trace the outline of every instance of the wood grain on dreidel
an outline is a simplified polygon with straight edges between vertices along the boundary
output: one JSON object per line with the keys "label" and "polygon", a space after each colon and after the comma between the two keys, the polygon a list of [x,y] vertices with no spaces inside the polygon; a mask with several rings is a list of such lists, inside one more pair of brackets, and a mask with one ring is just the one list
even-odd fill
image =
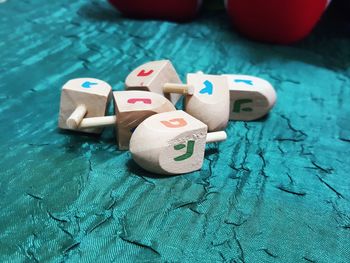
{"label": "wood grain on dreidel", "polygon": [[61,96],[59,118],[59,127],[62,129],[67,129],[90,133],[99,133],[103,130],[101,128],[83,129],[79,128],[80,123],[84,118],[105,116],[107,108],[111,95],[112,88],[109,84],[101,80],[90,78],[71,79],[63,86]]}
{"label": "wood grain on dreidel", "polygon": [[257,77],[245,75],[224,75],[227,79],[229,87],[230,97],[230,120],[236,120],[249,121],[256,120],[268,114],[275,104],[277,99],[277,95],[275,90],[273,86],[267,81],[263,79]]}
{"label": "wood grain on dreidel", "polygon": [[85,115],[86,115],[87,111],[87,107],[83,104],[82,105],[78,105],[77,107],[69,117],[66,122],[68,128],[73,129],[77,129]]}
{"label": "wood grain on dreidel", "polygon": [[182,83],[172,63],[168,60],[160,60],[146,63],[138,67],[130,73],[127,77],[125,81],[125,85],[127,90],[146,90],[160,94],[168,99],[175,105],[180,98],[181,98],[181,94],[171,94],[163,92],[164,84],[168,83],[177,84],[182,84]]}
{"label": "wood grain on dreidel", "polygon": [[187,84],[194,87],[194,95],[187,95],[185,101],[185,111],[196,118],[208,125],[208,131],[217,131],[225,129],[227,125],[229,117],[229,89],[226,77],[218,75],[211,75],[200,73],[191,73],[187,75]]}
{"label": "wood grain on dreidel", "polygon": [[193,95],[194,91],[194,90],[193,86],[186,84],[179,84],[169,83],[165,83],[163,87],[163,91],[165,94],[170,93],[188,95]]}
{"label": "wood grain on dreidel", "polygon": [[172,111],[176,110],[173,104],[168,100],[164,97],[159,94],[151,92],[145,91],[134,91],[131,90],[127,91],[119,91],[113,92],[114,101],[115,105],[115,113],[117,117],[116,129],[116,133],[119,147],[120,150],[126,150],[129,148],[129,144],[130,138],[134,129],[143,121],[150,116],[158,113]]}
{"label": "wood grain on dreidel", "polygon": [[[137,127],[132,136],[130,142],[130,150],[136,163],[148,171],[160,174],[180,174],[195,171],[201,168],[203,163],[205,147],[207,138],[207,125],[183,111],[176,111],[157,114],[150,117],[145,120]],[[220,141],[226,138],[226,132],[219,132],[210,136],[208,141],[212,142],[216,141]]]}

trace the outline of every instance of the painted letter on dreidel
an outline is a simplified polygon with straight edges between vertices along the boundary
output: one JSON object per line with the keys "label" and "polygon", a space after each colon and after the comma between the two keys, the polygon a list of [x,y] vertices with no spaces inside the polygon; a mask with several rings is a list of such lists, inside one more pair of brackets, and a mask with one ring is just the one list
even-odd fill
{"label": "painted letter on dreidel", "polygon": [[187,124],[186,120],[182,118],[174,118],[176,119],[172,119],[168,121],[161,121],[162,124],[169,128],[180,128],[186,126]]}
{"label": "painted letter on dreidel", "polygon": [[178,151],[183,149],[187,147],[186,152],[186,153],[182,155],[175,158],[173,159],[178,162],[181,161],[183,161],[190,158],[193,154],[194,153],[194,149],[195,141],[191,140],[187,142],[187,146],[184,144],[179,144],[174,146],[174,150]]}
{"label": "painted letter on dreidel", "polygon": [[201,94],[205,94],[212,95],[213,93],[213,83],[207,80],[203,83],[206,86],[202,89],[201,89],[199,93]]}
{"label": "painted letter on dreidel", "polygon": [[253,103],[253,100],[249,99],[239,99],[241,100],[236,100],[234,103],[233,108],[233,112],[236,113],[240,113],[242,111],[247,112],[251,112],[254,110],[250,107],[248,107],[242,108],[242,106],[246,105],[244,104]]}
{"label": "painted letter on dreidel", "polygon": [[253,86],[254,85],[252,80],[242,79],[235,79],[234,82],[237,83],[243,83],[247,85]]}
{"label": "painted letter on dreidel", "polygon": [[146,72],[145,70],[141,70],[137,75],[139,77],[145,77],[151,75],[154,71],[155,70],[150,70]]}
{"label": "painted letter on dreidel", "polygon": [[152,104],[152,100],[148,98],[131,98],[133,99],[128,99],[127,103],[128,102],[130,104],[134,104],[138,102],[141,102],[145,104]]}

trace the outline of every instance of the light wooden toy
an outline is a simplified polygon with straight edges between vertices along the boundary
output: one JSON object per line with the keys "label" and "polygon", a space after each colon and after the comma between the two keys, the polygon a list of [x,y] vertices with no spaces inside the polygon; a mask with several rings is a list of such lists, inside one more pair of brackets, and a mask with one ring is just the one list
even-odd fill
{"label": "light wooden toy", "polygon": [[235,120],[250,121],[258,119],[266,115],[272,108],[275,104],[277,97],[275,90],[271,84],[267,81],[263,79],[251,76],[245,75],[223,75],[226,77],[229,84],[230,94],[230,120]]}
{"label": "light wooden toy", "polygon": [[128,150],[130,138],[134,129],[144,120],[150,116],[159,113],[171,111],[176,111],[174,105],[164,97],[156,93],[144,91],[117,91],[113,93],[115,109],[115,115],[102,117],[88,118],[83,119],[77,128],[84,130],[88,128],[115,126],[116,130],[118,145],[120,150]]}
{"label": "light wooden toy", "polygon": [[147,171],[159,174],[180,174],[195,171],[201,168],[203,163],[205,148],[206,143],[222,141],[227,138],[225,131],[207,133],[207,125],[183,111],[176,111],[157,114],[150,117],[145,120],[137,127],[132,136],[130,142],[130,151],[135,162]]}
{"label": "light wooden toy", "polygon": [[[59,128],[65,129],[81,131],[79,126],[84,117],[96,117],[105,116],[108,104],[111,97],[111,93],[112,89],[110,85],[104,81],[92,78],[79,78],[70,80],[63,86],[61,95],[59,119]],[[97,128],[93,128],[91,129],[84,129],[84,132],[91,133],[101,133],[103,129]]]}
{"label": "light wooden toy", "polygon": [[[184,94],[193,93],[193,89],[192,87],[182,83],[175,69],[172,64],[169,60],[161,60],[159,61],[155,61],[149,62],[140,66],[131,72],[126,79],[125,84],[127,90],[146,90],[154,92],[162,95],[169,99],[173,104],[177,103],[183,93]],[[165,93],[164,88],[168,89],[168,91],[173,91],[171,95],[170,92]]]}
{"label": "light wooden toy", "polygon": [[172,111],[176,111],[175,107],[169,100],[162,96],[158,94],[152,92],[140,91],[122,91],[118,92],[114,92],[115,110],[117,116],[117,134],[119,149],[124,150],[129,149],[129,142],[132,134],[135,128],[143,121],[150,116],[159,113]]}
{"label": "light wooden toy", "polygon": [[[209,131],[218,131],[226,128],[229,118],[229,89],[227,79],[220,75],[213,75],[203,74],[203,72],[198,72],[196,73],[191,73],[187,75],[187,85],[193,88],[193,94],[189,93],[186,94],[185,105],[185,111],[207,125]],[[177,92],[177,90],[165,87],[164,92]]]}

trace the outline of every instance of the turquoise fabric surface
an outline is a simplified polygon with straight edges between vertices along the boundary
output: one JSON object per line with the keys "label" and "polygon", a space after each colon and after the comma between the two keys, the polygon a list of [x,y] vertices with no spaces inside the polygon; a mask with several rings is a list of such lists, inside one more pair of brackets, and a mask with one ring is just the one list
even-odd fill
{"label": "turquoise fabric surface", "polygon": [[[0,4],[0,153],[0,262],[319,262],[350,262],[350,49],[350,38],[340,28],[318,29],[304,42],[291,46],[273,46],[250,41],[240,36],[231,29],[225,14],[206,13],[192,23],[182,24],[154,21],[138,21],[123,18],[104,1],[63,0],[57,1],[31,0],[22,1],[8,0]],[[147,61],[167,58],[172,60],[184,81],[186,73],[200,70],[215,74],[228,73],[249,74],[267,79],[275,86],[278,94],[278,102],[271,114],[263,120],[252,122],[231,122],[227,129],[228,141],[208,146],[202,170],[181,176],[160,178],[143,171],[131,160],[130,153],[116,150],[113,130],[106,130],[101,137],[58,131],[57,125],[61,86],[69,79],[79,77],[93,77],[105,80],[112,85],[114,90],[122,90],[125,77],[137,66]]]}

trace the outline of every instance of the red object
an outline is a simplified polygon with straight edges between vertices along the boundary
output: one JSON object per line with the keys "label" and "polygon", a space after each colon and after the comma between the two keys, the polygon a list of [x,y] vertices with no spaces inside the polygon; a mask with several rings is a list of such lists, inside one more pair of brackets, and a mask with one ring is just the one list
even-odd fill
{"label": "red object", "polygon": [[325,10],[329,1],[327,0],[227,0],[227,11],[234,25],[244,34],[254,39],[263,41],[284,44],[292,43],[300,40],[308,35],[316,24]]}
{"label": "red object", "polygon": [[195,17],[200,6],[202,0],[109,0],[110,3],[115,7],[123,14],[127,16],[138,18],[153,19],[161,19],[175,21],[187,21]]}

